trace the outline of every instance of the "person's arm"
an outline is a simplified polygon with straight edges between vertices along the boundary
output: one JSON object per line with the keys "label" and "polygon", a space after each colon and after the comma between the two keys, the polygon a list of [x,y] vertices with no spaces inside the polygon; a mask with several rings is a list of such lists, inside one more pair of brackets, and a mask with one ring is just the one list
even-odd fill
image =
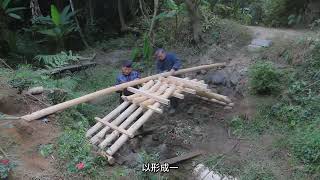
{"label": "person's arm", "polygon": [[173,61],[174,61],[174,65],[173,65],[172,69],[175,71],[179,70],[181,66],[181,62],[180,59],[178,59],[175,55]]}

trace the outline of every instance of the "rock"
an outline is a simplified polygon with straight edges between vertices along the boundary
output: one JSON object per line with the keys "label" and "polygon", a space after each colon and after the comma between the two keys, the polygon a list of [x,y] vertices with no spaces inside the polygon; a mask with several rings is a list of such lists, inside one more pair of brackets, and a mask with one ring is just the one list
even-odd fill
{"label": "rock", "polygon": [[35,95],[40,94],[44,92],[44,88],[41,86],[37,87],[31,88],[26,92],[29,94]]}
{"label": "rock", "polygon": [[255,46],[266,47],[270,47],[272,45],[272,41],[271,40],[259,39],[253,39],[251,43],[251,45]]}
{"label": "rock", "polygon": [[225,85],[226,83],[227,75],[225,71],[221,70],[219,71],[217,71],[213,73],[209,74],[208,75],[206,79],[207,79],[207,82],[217,85]]}

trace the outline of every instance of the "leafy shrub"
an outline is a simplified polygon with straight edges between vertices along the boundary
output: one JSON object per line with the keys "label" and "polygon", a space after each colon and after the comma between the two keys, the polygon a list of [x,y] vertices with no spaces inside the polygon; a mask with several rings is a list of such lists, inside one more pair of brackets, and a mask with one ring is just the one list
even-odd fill
{"label": "leafy shrub", "polygon": [[320,168],[320,136],[319,121],[310,125],[297,129],[292,137],[290,141],[292,151],[293,151],[294,156],[304,163],[309,171],[312,171],[319,172]]}
{"label": "leafy shrub", "polygon": [[271,115],[272,115],[278,120],[289,124],[289,126],[293,127],[297,125],[297,123],[304,121],[309,120],[310,114],[306,109],[300,106],[288,105],[287,105],[279,103],[271,107]]}
{"label": "leafy shrub", "polygon": [[9,175],[9,173],[16,165],[9,160],[7,159],[0,159],[0,178],[3,179],[1,178],[6,179]]}
{"label": "leafy shrub", "polygon": [[67,65],[72,62],[76,62],[82,57],[78,55],[72,53],[71,49],[69,52],[63,52],[63,51],[57,54],[51,55],[38,55],[33,58],[36,60],[37,60],[41,63],[47,68],[49,69],[52,68],[56,68],[61,67]]}
{"label": "leafy shrub", "polygon": [[[73,129],[67,128],[59,138],[58,143],[58,152],[59,156],[62,160],[67,161],[67,162],[66,166],[69,172],[73,173],[81,171],[89,172],[93,166],[94,162],[94,158],[90,155],[91,150],[91,146],[90,145],[87,141],[85,137],[85,132],[86,132],[84,128]],[[78,162],[79,163],[83,163],[84,168],[83,166],[82,168],[77,167]]]}
{"label": "leafy shrub", "polygon": [[53,144],[49,144],[45,145],[41,145],[40,147],[40,151],[39,149],[41,155],[44,157],[46,157],[53,153]]}
{"label": "leafy shrub", "polygon": [[250,84],[251,89],[253,93],[265,95],[266,94],[272,94],[280,91],[280,83],[281,77],[280,79],[281,74],[280,73],[274,66],[271,62],[257,62],[257,63],[251,66],[249,70]]}

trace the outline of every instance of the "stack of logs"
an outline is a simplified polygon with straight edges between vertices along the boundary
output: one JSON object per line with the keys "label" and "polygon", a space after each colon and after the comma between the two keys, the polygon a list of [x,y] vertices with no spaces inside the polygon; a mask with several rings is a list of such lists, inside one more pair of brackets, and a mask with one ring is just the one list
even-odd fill
{"label": "stack of logs", "polygon": [[164,78],[162,77],[157,80],[151,80],[145,83],[141,88],[137,89],[132,87],[128,87],[127,90],[133,93],[133,95],[127,96],[123,96],[124,102],[102,119],[100,118],[95,118],[97,123],[87,131],[86,136],[92,144],[96,145],[103,150],[108,146],[107,150],[102,152],[108,159],[109,163],[114,163],[114,158],[112,157],[129,138],[133,138],[136,131],[151,117],[154,112],[159,113],[163,113],[163,109],[161,109],[161,105],[170,105],[169,97],[175,97],[180,99],[184,99],[184,95],[181,93],[186,93],[193,94],[203,99],[226,106],[230,108],[234,105],[228,97],[218,94],[212,92],[204,82],[196,79],[191,80],[187,78],[180,78],[172,76]]}

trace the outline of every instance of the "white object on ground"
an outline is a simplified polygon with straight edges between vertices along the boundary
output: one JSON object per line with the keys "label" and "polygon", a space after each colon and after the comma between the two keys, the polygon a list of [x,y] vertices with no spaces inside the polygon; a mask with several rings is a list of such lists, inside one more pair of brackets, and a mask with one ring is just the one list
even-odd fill
{"label": "white object on ground", "polygon": [[195,168],[193,172],[193,176],[194,175],[196,180],[238,180],[237,178],[230,176],[222,176],[214,172],[215,171],[210,171],[208,167],[207,167],[202,164],[198,164]]}

